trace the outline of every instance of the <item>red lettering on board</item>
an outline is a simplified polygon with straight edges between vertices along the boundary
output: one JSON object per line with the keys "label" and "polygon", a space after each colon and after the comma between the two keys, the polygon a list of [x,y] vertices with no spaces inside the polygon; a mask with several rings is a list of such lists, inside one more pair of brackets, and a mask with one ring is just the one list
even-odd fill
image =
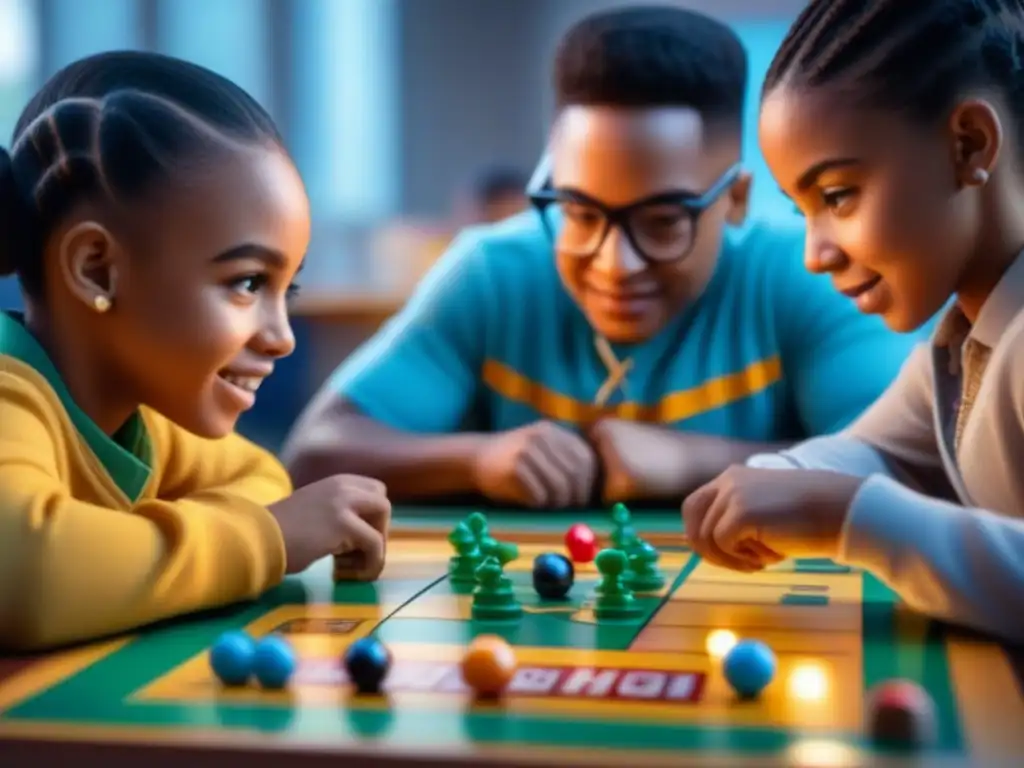
{"label": "red lettering on board", "polygon": [[[699,701],[703,691],[706,675],[702,672],[660,670],[576,667],[523,666],[518,668],[506,691],[508,696],[529,698],[606,699],[610,700],[691,703]],[[383,685],[386,692],[453,693],[469,694],[458,664],[447,662],[415,661],[396,661]],[[337,660],[309,658],[300,661],[294,680],[296,684],[314,686],[337,686],[349,684],[347,673]]]}

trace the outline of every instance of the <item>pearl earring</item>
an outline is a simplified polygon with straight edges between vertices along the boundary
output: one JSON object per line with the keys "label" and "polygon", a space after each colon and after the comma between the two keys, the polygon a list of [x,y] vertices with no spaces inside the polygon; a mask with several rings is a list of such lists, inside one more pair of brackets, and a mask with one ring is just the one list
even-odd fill
{"label": "pearl earring", "polygon": [[93,306],[96,311],[100,313],[106,313],[111,307],[111,300],[106,296],[101,294],[95,296],[93,300]]}
{"label": "pearl earring", "polygon": [[984,169],[976,168],[971,170],[970,181],[977,185],[981,186],[987,183],[989,179],[989,173]]}

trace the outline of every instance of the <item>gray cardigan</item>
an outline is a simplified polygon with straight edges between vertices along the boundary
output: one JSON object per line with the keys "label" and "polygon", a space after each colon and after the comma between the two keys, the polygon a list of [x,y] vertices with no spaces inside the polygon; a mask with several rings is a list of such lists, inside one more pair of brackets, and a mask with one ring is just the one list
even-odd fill
{"label": "gray cardigan", "polygon": [[[890,388],[853,424],[841,434],[813,439],[782,453],[751,457],[749,465],[780,469],[829,469],[867,478],[851,505],[843,531],[839,559],[848,564],[863,567],[889,584],[911,607],[929,615],[1019,641],[1024,639],[1024,257],[1018,257],[989,297],[972,328],[956,306],[948,310],[931,343],[915,350]],[[968,335],[993,350],[956,451],[952,434],[961,387],[960,350]]]}

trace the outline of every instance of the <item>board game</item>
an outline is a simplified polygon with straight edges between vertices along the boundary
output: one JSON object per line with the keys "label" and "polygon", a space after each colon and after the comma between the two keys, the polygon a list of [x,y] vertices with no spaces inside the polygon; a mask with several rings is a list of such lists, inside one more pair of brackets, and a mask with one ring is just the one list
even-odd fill
{"label": "board game", "polygon": [[[484,509],[493,537],[516,544],[519,556],[504,566],[523,611],[515,621],[484,621],[472,618],[472,595],[449,579],[450,533],[471,509],[397,509],[385,572],[376,583],[334,583],[331,561],[324,561],[253,603],[52,655],[0,660],[0,764],[63,763],[96,757],[107,766],[128,765],[326,765],[423,766],[433,765],[668,766],[820,766],[937,765],[1015,764],[1024,753],[1024,701],[1020,685],[1021,654],[982,638],[955,633],[902,608],[891,592],[870,576],[823,560],[788,562],[756,575],[733,574],[702,561],[681,544],[678,511],[633,512],[632,525],[658,552],[664,587],[638,597],[636,616],[609,621],[596,619],[594,591],[599,578],[594,563],[578,564],[572,589],[563,601],[541,598],[530,581],[531,564],[538,554],[562,551],[565,530],[581,520],[605,538],[610,530],[607,511],[532,513]],[[940,739],[926,755],[877,752],[864,731],[865,691],[893,677],[923,685],[934,701]],[[298,665],[285,690],[263,690],[257,683],[228,689],[212,674],[208,649],[223,632],[242,628],[257,638],[277,632],[294,647]],[[501,636],[516,650],[517,671],[499,699],[477,700],[460,676],[459,663],[468,643],[483,633]],[[771,682],[755,699],[740,701],[723,678],[721,658],[738,638],[757,638],[772,647],[779,665]],[[353,642],[372,633],[390,649],[394,662],[380,695],[359,695],[348,681],[340,658]]]}

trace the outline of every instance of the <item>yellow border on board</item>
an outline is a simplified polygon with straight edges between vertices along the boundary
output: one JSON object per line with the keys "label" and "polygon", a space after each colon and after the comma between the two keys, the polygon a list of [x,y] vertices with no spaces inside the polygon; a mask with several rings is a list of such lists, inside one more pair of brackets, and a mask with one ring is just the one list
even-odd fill
{"label": "yellow border on board", "polygon": [[[505,706],[509,711],[530,714],[550,713],[565,717],[584,716],[601,719],[612,717],[693,724],[730,722],[738,727],[769,727],[798,728],[808,732],[854,732],[860,723],[859,659],[847,657],[838,643],[834,654],[815,654],[778,648],[779,667],[777,677],[755,704],[737,706],[727,684],[702,641],[698,646],[667,651],[623,651],[517,646],[515,651],[520,664],[553,665],[569,668],[586,667],[653,670],[671,674],[703,674],[705,678],[699,699],[689,702],[593,699],[552,696],[526,696],[509,699]],[[301,685],[284,692],[266,692],[254,686],[224,691],[211,675],[204,653],[198,653],[131,695],[132,700],[204,703],[216,702],[253,705],[351,706],[348,687]],[[258,618],[246,628],[255,635],[265,634],[286,621],[299,618],[321,618],[362,620],[364,624],[343,635],[309,634],[291,638],[300,655],[307,658],[339,659],[347,646],[371,630],[378,612],[375,606],[325,606],[282,606]],[[461,710],[467,702],[465,691],[442,692],[396,691],[390,697],[392,704],[420,711],[435,709]],[[397,658],[409,661],[425,661],[456,666],[465,647],[446,644],[396,642],[389,645]],[[822,692],[819,698],[800,700],[793,691],[809,675],[821,680]],[[446,617],[427,610],[421,615],[446,621]]]}

